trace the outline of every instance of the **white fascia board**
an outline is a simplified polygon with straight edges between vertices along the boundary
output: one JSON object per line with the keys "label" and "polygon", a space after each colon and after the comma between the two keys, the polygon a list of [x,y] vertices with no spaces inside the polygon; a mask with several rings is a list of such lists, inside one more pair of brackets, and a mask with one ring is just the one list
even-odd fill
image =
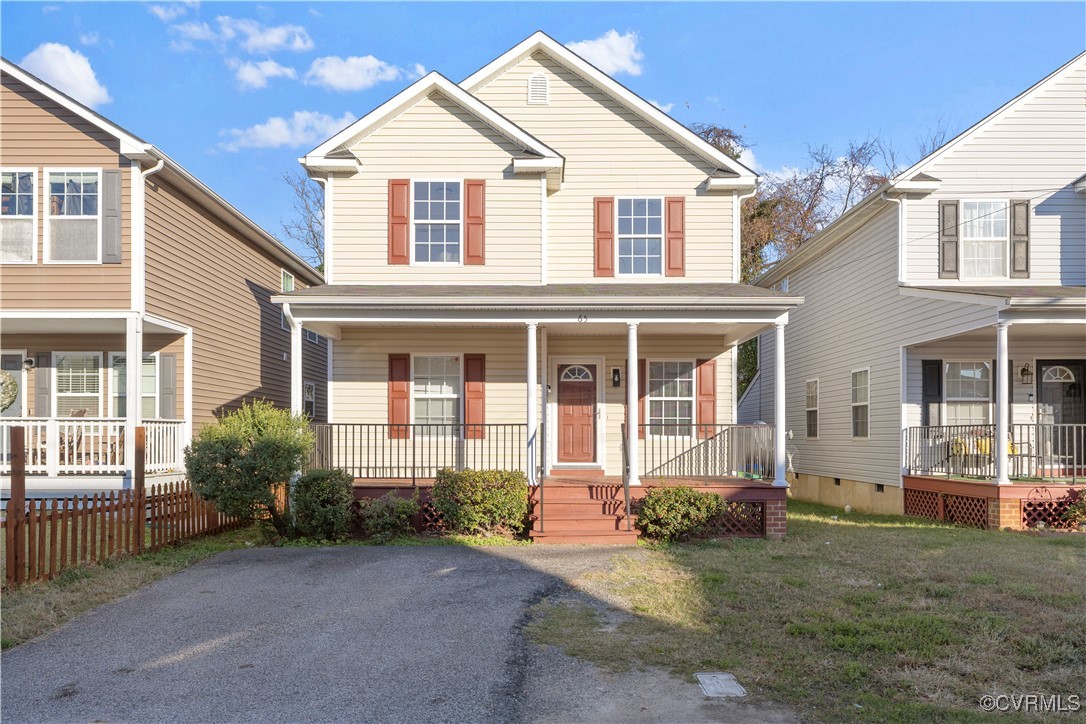
{"label": "white fascia board", "polygon": [[928,180],[919,180],[903,179],[901,180],[892,182],[888,192],[911,193],[932,193],[938,190],[941,185],[941,181],[936,179]]}
{"label": "white fascia board", "polygon": [[708,178],[706,182],[706,190],[711,191],[750,191],[756,188],[759,180],[757,176],[752,177],[726,178]]}
{"label": "white fascia board", "polygon": [[448,297],[414,297],[410,299],[391,298],[354,297],[308,295],[303,298],[275,293],[270,299],[273,304],[290,304],[296,314],[304,309],[317,307],[330,309],[361,308],[367,309],[374,308],[415,309],[426,308],[455,310],[460,309],[483,309],[522,310],[567,308],[572,309],[617,309],[642,310],[646,309],[765,310],[787,311],[803,303],[803,297],[751,298],[725,298],[708,301],[704,299],[677,299],[673,297],[620,297],[604,299],[577,297],[551,297],[536,299],[510,298],[485,298],[457,297],[454,308]]}
{"label": "white fascia board", "polygon": [[748,179],[748,183],[753,183],[756,175],[752,170],[710,145],[682,124],[599,69],[542,31],[538,31],[474,73],[460,83],[460,87],[473,93],[492,76],[538,50],[542,50],[554,59],[587,80],[658,128],[703,157],[720,166],[731,170]]}
{"label": "white fascia board", "polygon": [[547,158],[562,158],[559,154],[490,107],[436,71],[432,71],[366,115],[323,143],[305,156],[306,160],[318,166],[330,160],[327,156],[345,144],[362,138],[385,123],[405,108],[431,92],[437,90],[516,143]]}
{"label": "white fascia board", "polygon": [[517,158],[513,162],[514,173],[536,173],[563,169],[563,164],[561,159],[554,158],[536,159],[529,159]]}
{"label": "white fascia board", "polygon": [[307,156],[298,159],[299,163],[310,171],[326,173],[337,173],[348,172],[353,173],[361,171],[361,164],[356,158],[323,158]]}

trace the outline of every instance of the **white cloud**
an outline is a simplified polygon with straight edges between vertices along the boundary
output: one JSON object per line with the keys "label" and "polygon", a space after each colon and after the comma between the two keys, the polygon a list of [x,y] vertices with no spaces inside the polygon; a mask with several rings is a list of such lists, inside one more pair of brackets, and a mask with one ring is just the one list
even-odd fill
{"label": "white cloud", "polygon": [[670,113],[671,109],[674,107],[674,103],[663,104],[653,99],[649,99],[649,102],[654,106],[661,110],[665,113]]}
{"label": "white cloud", "polygon": [[281,65],[270,59],[258,62],[242,61],[232,58],[226,61],[228,67],[234,70],[236,79],[242,89],[257,89],[266,87],[270,78],[284,77],[293,79],[297,78],[297,73],[294,68]]}
{"label": "white cloud", "polygon": [[192,21],[171,26],[172,29],[180,34],[185,41],[216,41],[220,39],[220,35],[205,22],[199,22]]}
{"label": "white cloud", "polygon": [[567,47],[609,75],[624,73],[634,76],[640,75],[642,70],[640,63],[645,56],[637,47],[639,36],[632,30],[620,36],[615,29],[611,29],[598,38],[568,43]]}
{"label": "white cloud", "polygon": [[89,32],[79,35],[79,42],[83,45],[91,45],[89,46],[97,45],[100,41],[100,35],[96,32]]}
{"label": "white cloud", "polygon": [[223,149],[234,153],[243,148],[269,148],[292,147],[315,144],[325,140],[357,119],[349,112],[339,118],[313,111],[296,111],[290,118],[272,117],[263,123],[244,129],[230,129],[221,133],[231,139],[220,144]]}
{"label": "white cloud", "polygon": [[105,86],[100,83],[87,57],[65,45],[54,43],[43,43],[23,58],[20,64],[26,70],[91,108],[108,103],[112,100]]}
{"label": "white cloud", "polygon": [[372,55],[343,57],[328,56],[315,59],[305,77],[306,83],[338,91],[355,91],[367,89],[381,82],[392,81],[414,74],[421,76],[426,70],[417,64],[409,71],[376,58]]}
{"label": "white cloud", "polygon": [[171,22],[185,14],[188,9],[182,5],[172,4],[170,5],[152,5],[147,9],[160,20],[163,22]]}
{"label": "white cloud", "polygon": [[221,16],[216,19],[220,26],[221,35],[225,40],[240,36],[239,41],[244,49],[251,53],[266,53],[280,50],[307,51],[315,46],[304,26],[296,25],[265,26],[256,21],[248,19],[237,19],[226,16]]}
{"label": "white cloud", "polygon": [[427,72],[425,67],[422,64],[414,63],[410,71],[409,76],[413,79],[417,79],[425,76]]}
{"label": "white cloud", "polygon": [[758,162],[752,150],[748,148],[743,148],[740,153],[738,161],[748,168],[754,171],[758,171]]}

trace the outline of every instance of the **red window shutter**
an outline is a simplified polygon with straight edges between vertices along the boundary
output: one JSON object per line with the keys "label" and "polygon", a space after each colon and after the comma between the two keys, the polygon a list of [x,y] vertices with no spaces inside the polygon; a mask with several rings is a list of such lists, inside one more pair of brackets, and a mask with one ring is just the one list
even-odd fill
{"label": "red window shutter", "polygon": [[716,414],[716,359],[700,359],[696,361],[697,369],[697,377],[696,422],[698,426],[698,437],[705,438],[711,438],[715,434]]}
{"label": "red window shutter", "polygon": [[406,439],[410,437],[410,388],[411,382],[409,354],[388,354],[388,439]]}
{"label": "red window shutter", "polygon": [[638,437],[642,439],[645,437],[645,426],[647,422],[645,415],[646,409],[645,401],[647,386],[647,365],[645,359],[638,359],[638,418],[641,425],[638,432]]}
{"label": "red window shutter", "polygon": [[596,197],[594,201],[594,229],[595,237],[594,260],[594,277],[613,277],[615,273],[614,268],[614,197]]}
{"label": "red window shutter", "polygon": [[388,264],[393,265],[404,265],[409,264],[409,258],[410,236],[409,232],[410,218],[410,181],[405,179],[390,179],[388,183]]}
{"label": "red window shutter", "polygon": [[464,180],[464,206],[465,243],[464,264],[469,265],[485,265],[485,180]]}
{"label": "red window shutter", "polygon": [[665,200],[665,246],[666,250],[665,275],[670,277],[675,276],[685,276],[685,218],[684,197],[670,197]]}
{"label": "red window shutter", "polygon": [[465,435],[465,439],[485,439],[485,402],[485,354],[464,354],[464,363]]}

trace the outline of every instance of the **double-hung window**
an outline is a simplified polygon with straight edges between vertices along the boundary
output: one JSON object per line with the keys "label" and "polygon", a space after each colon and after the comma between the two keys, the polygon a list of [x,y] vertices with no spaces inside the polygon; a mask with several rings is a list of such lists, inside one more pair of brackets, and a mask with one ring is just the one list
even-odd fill
{"label": "double-hung window", "polygon": [[100,179],[101,175],[98,170],[47,170],[46,186],[48,195],[45,230],[46,242],[46,261],[61,263],[96,263],[101,261],[101,217],[99,199]]}
{"label": "double-hung window", "polygon": [[0,263],[35,263],[37,255],[36,200],[36,173],[32,170],[7,169],[0,172]]}
{"label": "double-hung window", "polygon": [[650,434],[656,436],[684,437],[692,434],[694,422],[694,363],[690,361],[649,361],[648,366],[647,394],[648,400],[648,422]]}
{"label": "double-hung window", "polygon": [[819,379],[815,379],[806,381],[805,399],[806,421],[806,437],[810,439],[814,439],[818,438]]}
{"label": "double-hung window", "polygon": [[663,266],[663,204],[660,198],[618,198],[617,203],[617,221],[618,273],[624,275],[661,275]]}
{"label": "double-hung window", "polygon": [[961,231],[962,277],[977,279],[1002,278],[1007,276],[1008,216],[1008,206],[1006,201],[961,201]]}
{"label": "double-hung window", "polygon": [[[144,355],[140,373],[141,409],[140,415],[144,419],[156,419],[158,415],[158,392],[159,388],[157,356],[149,353]],[[111,381],[111,416],[124,418],[127,414],[127,375],[126,354],[113,352],[110,356],[112,372]]]}
{"label": "double-hung window", "polygon": [[462,185],[460,181],[414,181],[413,189],[414,262],[419,263],[459,263],[461,259],[462,219]]}
{"label": "double-hung window", "polygon": [[869,403],[870,387],[869,383],[870,373],[868,369],[853,371],[851,375],[851,397],[852,403],[851,408],[852,438],[869,438]]}
{"label": "double-hung window", "polygon": [[991,396],[991,363],[979,361],[965,361],[961,362],[945,362],[945,378],[946,425],[981,425],[990,423],[989,415]]}
{"label": "double-hung window", "polygon": [[82,416],[97,417],[101,416],[101,370],[102,354],[94,352],[57,352],[53,357],[55,376],[55,414],[59,417]]}
{"label": "double-hung window", "polygon": [[[461,360],[459,356],[414,356],[413,361],[413,389],[414,423],[424,425],[458,425],[460,420],[462,382],[461,377]],[[424,430],[423,434],[439,435],[453,432],[442,428],[437,428],[430,430]]]}
{"label": "double-hung window", "polygon": [[315,344],[319,344],[322,339],[319,334],[309,329],[304,329],[306,340],[310,342]]}
{"label": "double-hung window", "polygon": [[316,384],[312,382],[304,382],[303,387],[303,413],[312,420],[316,417]]}

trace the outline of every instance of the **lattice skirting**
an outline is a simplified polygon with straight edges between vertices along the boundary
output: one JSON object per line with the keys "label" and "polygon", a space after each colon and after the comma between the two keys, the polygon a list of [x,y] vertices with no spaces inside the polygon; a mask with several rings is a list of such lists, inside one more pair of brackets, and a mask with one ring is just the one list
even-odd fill
{"label": "lattice skirting", "polygon": [[939,493],[932,491],[910,489],[906,488],[904,492],[904,515],[935,520],[941,520],[939,513]]}
{"label": "lattice skirting", "polygon": [[1035,528],[1043,524],[1044,528],[1071,529],[1075,526],[1068,521],[1062,519],[1068,507],[1069,503],[1059,500],[1030,500],[1025,499],[1021,500],[1022,520],[1024,528]]}
{"label": "lattice skirting", "polygon": [[428,500],[420,504],[420,508],[417,525],[420,532],[437,532],[445,530],[445,525],[442,514],[438,512],[431,501]]}
{"label": "lattice skirting", "polygon": [[988,529],[988,507],[989,503],[987,498],[952,494],[905,488],[904,493],[904,509],[905,515],[925,518],[970,527]]}
{"label": "lattice skirting", "polygon": [[760,501],[734,501],[729,503],[718,523],[721,535],[734,537],[765,537],[765,503]]}

